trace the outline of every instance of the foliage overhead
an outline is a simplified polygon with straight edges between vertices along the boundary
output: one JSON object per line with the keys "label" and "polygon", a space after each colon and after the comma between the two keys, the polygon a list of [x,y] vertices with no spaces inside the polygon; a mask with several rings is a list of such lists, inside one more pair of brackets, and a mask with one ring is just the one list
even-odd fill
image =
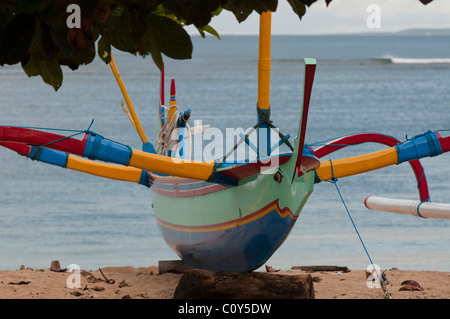
{"label": "foliage overhead", "polygon": [[[97,53],[105,63],[109,63],[111,48],[143,56],[150,55],[157,66],[162,67],[163,55],[175,59],[190,59],[193,49],[190,37],[183,27],[187,25],[194,25],[204,38],[206,32],[214,35],[219,38],[219,34],[209,24],[212,18],[225,10],[231,11],[239,22],[245,21],[252,12],[276,11],[279,0],[97,0],[2,0],[0,4],[0,66],[20,64],[28,76],[41,76],[44,82],[50,84],[56,91],[62,85],[63,77],[61,66],[65,65],[74,70],[83,65],[91,63]],[[291,6],[294,13],[301,19],[307,8],[318,0],[287,0]],[[70,4],[77,4],[80,9],[80,27],[69,28],[67,22],[73,12],[67,9]],[[433,0],[418,0],[425,5]],[[324,0],[327,5],[333,0]]]}

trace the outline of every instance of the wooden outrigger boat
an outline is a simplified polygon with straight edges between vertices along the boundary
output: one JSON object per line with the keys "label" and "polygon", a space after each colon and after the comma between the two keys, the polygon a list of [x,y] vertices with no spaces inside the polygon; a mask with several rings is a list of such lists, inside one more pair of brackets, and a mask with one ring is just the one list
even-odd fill
{"label": "wooden outrigger boat", "polygon": [[[270,122],[270,34],[271,12],[261,14],[258,74],[258,124],[242,138],[241,142],[249,144],[248,137],[252,132],[257,133],[256,160],[230,161],[225,158],[214,161],[193,161],[187,155],[185,141],[191,137],[189,133],[203,128],[190,128],[187,124],[191,111],[179,112],[176,105],[174,83],[172,82],[169,106],[164,105],[164,71],[161,75],[161,91],[158,111],[160,118],[158,141],[153,145],[146,137],[113,59],[110,64],[128,106],[130,119],[141,137],[143,150],[135,150],[126,145],[109,140],[98,134],[87,130],[81,140],[71,136],[64,136],[34,129],[20,127],[0,126],[0,145],[11,149],[31,159],[103,177],[137,183],[151,188],[154,209],[158,225],[166,242],[185,262],[196,268],[215,270],[248,271],[256,269],[265,263],[287,238],[316,183],[323,181],[357,174],[409,161],[419,183],[421,203],[429,198],[426,182],[419,158],[438,155],[450,150],[450,138],[441,136],[436,132],[427,132],[403,143],[383,134],[361,134],[349,136],[332,142],[315,150],[305,145],[305,141],[308,112],[316,67],[315,59],[305,59],[304,85],[302,110],[297,135],[292,146],[286,136],[279,134],[281,139],[274,147],[269,135],[263,132],[275,127]],[[320,162],[320,158],[347,145],[374,142],[391,146],[384,150],[355,157]],[[290,147],[290,152],[278,154],[274,149],[283,143]],[[373,200],[367,200],[368,208]]]}

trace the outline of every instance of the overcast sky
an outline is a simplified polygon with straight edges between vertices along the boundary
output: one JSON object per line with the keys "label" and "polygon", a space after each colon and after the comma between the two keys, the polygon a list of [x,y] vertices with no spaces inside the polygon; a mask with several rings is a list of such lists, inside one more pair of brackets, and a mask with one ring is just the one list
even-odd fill
{"label": "overcast sky", "polygon": [[[327,8],[324,0],[319,0],[307,9],[307,13],[300,21],[286,0],[279,0],[277,11],[272,16],[272,34],[325,34],[371,32],[390,32],[413,28],[450,28],[450,0],[436,0],[425,6],[418,0],[333,0]],[[258,34],[259,16],[254,13],[243,22],[239,24],[233,15],[227,11],[223,11],[219,16],[214,18],[210,24],[221,34]],[[374,12],[366,12],[370,4],[378,4],[380,11],[380,28],[368,28],[366,21]],[[198,33],[188,29],[191,34]]]}

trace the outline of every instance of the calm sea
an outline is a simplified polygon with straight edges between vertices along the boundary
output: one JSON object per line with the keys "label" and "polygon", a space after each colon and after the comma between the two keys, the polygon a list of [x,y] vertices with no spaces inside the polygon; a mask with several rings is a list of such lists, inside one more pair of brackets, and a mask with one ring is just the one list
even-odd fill
{"label": "calm sea", "polygon": [[[306,137],[307,143],[316,146],[325,140],[358,132],[375,132],[388,134],[401,140],[426,131],[450,129],[450,42],[448,37],[437,36],[273,36],[272,43],[271,104],[273,121],[283,132],[295,136],[297,129],[302,97],[303,57],[317,58],[317,67]],[[177,258],[160,236],[151,206],[152,192],[140,185],[104,179],[27,160],[6,149],[0,149],[0,269],[17,269],[21,264],[34,268],[49,267],[52,260],[59,260],[62,267],[77,263],[83,270],[108,266],[155,266],[158,261]],[[122,96],[109,67],[97,58],[92,65],[81,67],[75,72],[65,69],[63,85],[57,93],[38,78],[27,78],[19,66],[0,68],[0,124],[86,130],[94,118],[92,130],[104,136],[140,149],[140,140],[121,107]],[[450,271],[450,221],[428,219],[367,210],[363,203],[366,196],[373,195],[409,199],[419,199],[414,176],[408,164],[338,180],[338,186],[373,262],[385,269],[396,267],[401,269]],[[176,79],[177,103],[181,109],[192,108],[192,118],[223,130],[228,127],[247,128],[255,124],[256,117],[258,37],[254,36],[225,36],[221,39],[195,37],[193,59],[184,61],[166,60],[166,89],[171,78]],[[355,269],[365,269],[369,260],[334,186],[324,181],[317,185],[288,239],[267,263],[275,268],[287,269],[294,265],[340,265]],[[134,105],[150,140],[155,140],[159,82],[159,72],[150,59],[115,52],[116,61]],[[423,160],[432,200],[436,202],[450,202],[450,156],[443,156]],[[343,157],[381,149],[380,145],[368,144],[346,148],[327,158]]]}

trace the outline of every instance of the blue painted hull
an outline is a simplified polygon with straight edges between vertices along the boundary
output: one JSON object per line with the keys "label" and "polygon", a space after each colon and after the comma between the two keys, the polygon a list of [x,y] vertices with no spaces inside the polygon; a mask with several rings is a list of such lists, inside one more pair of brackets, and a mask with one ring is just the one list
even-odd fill
{"label": "blue painted hull", "polygon": [[[254,220],[247,223],[225,229],[206,231],[200,231],[192,229],[184,231],[173,229],[175,227],[165,226],[164,223],[158,222],[161,233],[168,244],[186,263],[195,268],[213,270],[244,271],[250,271],[258,268],[265,263],[286,239],[295,223],[296,219],[289,215],[282,217],[277,208]],[[211,228],[220,228],[221,225],[211,225]],[[239,223],[239,219],[231,222]]]}

